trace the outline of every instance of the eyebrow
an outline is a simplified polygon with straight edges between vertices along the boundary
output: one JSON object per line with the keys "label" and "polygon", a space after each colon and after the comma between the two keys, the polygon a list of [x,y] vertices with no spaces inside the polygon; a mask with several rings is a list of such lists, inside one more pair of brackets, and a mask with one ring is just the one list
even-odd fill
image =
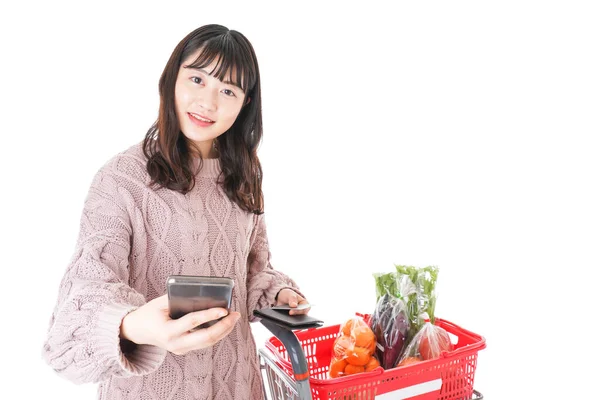
{"label": "eyebrow", "polygon": [[[193,67],[189,66],[185,66],[186,69],[191,69],[196,70],[203,73],[208,76],[214,76],[210,74],[205,70],[201,68]],[[222,83],[230,85],[236,87],[241,90],[243,91],[243,89],[235,83],[231,81],[221,81]]]}

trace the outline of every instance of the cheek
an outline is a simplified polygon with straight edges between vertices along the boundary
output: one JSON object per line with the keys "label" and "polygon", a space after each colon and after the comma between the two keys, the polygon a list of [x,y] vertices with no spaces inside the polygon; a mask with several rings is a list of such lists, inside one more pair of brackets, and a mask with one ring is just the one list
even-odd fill
{"label": "cheek", "polygon": [[235,121],[241,110],[241,106],[231,106],[233,107],[228,107],[228,108],[224,114],[225,119],[232,125]]}
{"label": "cheek", "polygon": [[185,90],[184,90],[180,87],[176,86],[175,91],[175,105],[177,113],[179,113],[185,111],[188,97],[188,95]]}

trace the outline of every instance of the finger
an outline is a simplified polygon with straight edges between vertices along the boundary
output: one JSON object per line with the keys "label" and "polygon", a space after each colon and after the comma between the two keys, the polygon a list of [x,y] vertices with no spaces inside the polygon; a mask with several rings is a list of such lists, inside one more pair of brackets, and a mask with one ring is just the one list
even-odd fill
{"label": "finger", "polygon": [[[290,310],[290,315],[296,315],[303,314],[307,314],[310,309],[310,307],[308,307],[308,308],[300,310]],[[297,305],[298,306],[302,304],[308,304],[308,301],[302,297],[298,295],[299,301]]]}
{"label": "finger", "polygon": [[190,332],[180,337],[174,344],[178,347],[188,349],[187,351],[199,349],[211,346],[221,340],[231,332],[235,326],[241,315],[239,312],[231,312],[229,315],[217,323],[207,328]]}
{"label": "finger", "polygon": [[179,336],[206,322],[218,319],[228,314],[227,309],[221,308],[211,308],[211,309],[193,312],[187,314],[176,320],[171,321],[173,336]]}

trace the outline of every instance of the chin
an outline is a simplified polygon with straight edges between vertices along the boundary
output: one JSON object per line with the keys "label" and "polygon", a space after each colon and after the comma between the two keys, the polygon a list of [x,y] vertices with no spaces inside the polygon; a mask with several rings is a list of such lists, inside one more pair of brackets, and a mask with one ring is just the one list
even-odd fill
{"label": "chin", "polygon": [[215,136],[213,135],[199,134],[195,133],[189,134],[185,132],[182,131],[182,132],[186,138],[192,141],[197,142],[201,142],[208,141],[214,139]]}

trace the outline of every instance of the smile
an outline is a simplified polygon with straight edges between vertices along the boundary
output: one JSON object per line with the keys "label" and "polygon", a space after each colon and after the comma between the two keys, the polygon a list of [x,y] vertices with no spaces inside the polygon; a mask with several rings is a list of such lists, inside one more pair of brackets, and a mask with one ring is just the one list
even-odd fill
{"label": "smile", "polygon": [[197,114],[191,113],[187,113],[191,116],[196,119],[200,121],[207,122],[215,122],[211,120],[203,117]]}
{"label": "smile", "polygon": [[215,121],[206,118],[193,113],[188,113],[191,122],[198,126],[202,127],[206,127],[212,125]]}

